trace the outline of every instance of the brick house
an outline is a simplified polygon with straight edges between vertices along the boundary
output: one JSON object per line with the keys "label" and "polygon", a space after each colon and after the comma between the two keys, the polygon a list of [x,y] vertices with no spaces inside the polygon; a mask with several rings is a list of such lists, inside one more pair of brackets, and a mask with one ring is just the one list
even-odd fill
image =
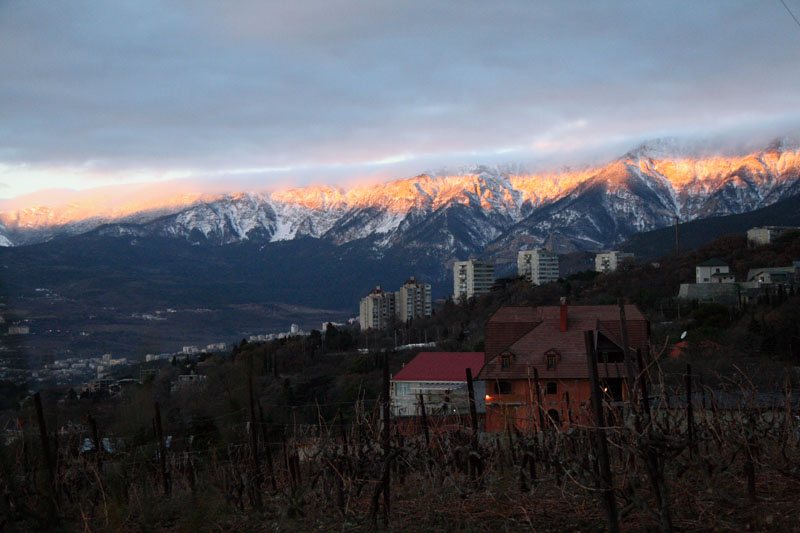
{"label": "brick house", "polygon": [[[599,378],[608,400],[613,403],[624,399],[625,368],[618,306],[569,306],[562,300],[561,306],[525,307],[503,307],[488,320],[485,331],[485,365],[477,378],[486,382],[486,430],[492,432],[504,431],[509,426],[524,430],[539,426],[534,376],[538,371],[541,405],[547,423],[565,429],[571,424],[587,422],[590,391],[584,331],[595,331]],[[649,338],[649,323],[635,305],[625,305],[626,327],[632,356],[637,348],[646,354]]]}

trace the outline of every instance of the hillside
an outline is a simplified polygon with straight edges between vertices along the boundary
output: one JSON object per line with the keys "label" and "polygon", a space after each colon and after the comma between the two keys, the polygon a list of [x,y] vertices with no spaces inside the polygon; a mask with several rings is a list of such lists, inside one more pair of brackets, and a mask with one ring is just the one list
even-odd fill
{"label": "hillside", "polygon": [[[708,218],[679,223],[679,247],[684,250],[693,250],[724,235],[736,233],[741,234],[754,227],[767,225],[800,226],[800,196],[793,196],[766,207],[745,213]],[[642,259],[653,259],[673,253],[675,249],[675,228],[673,226],[635,234],[618,249],[634,253],[636,257]]]}
{"label": "hillside", "polygon": [[[536,288],[514,278],[504,279],[491,294],[458,304],[449,301],[430,318],[367,334],[329,327],[324,342],[320,334],[253,344],[241,342],[228,354],[140,365],[156,373],[139,384],[134,379],[116,396],[53,388],[41,394],[42,419],[24,390],[4,388],[16,396],[0,419],[19,428],[0,449],[3,470],[11,473],[0,519],[22,530],[82,527],[86,521],[114,530],[203,529],[260,529],[266,521],[281,531],[321,529],[375,530],[380,493],[387,494],[387,531],[472,529],[478,531],[535,527],[539,530],[601,530],[605,526],[596,496],[593,457],[586,444],[592,436],[583,426],[562,433],[546,430],[534,437],[519,431],[473,439],[470,421],[453,421],[437,410],[426,417],[427,434],[392,421],[392,432],[381,433],[380,392],[385,361],[378,348],[387,348],[388,372],[397,372],[415,353],[391,350],[394,341],[436,340],[442,350],[480,350],[486,319],[501,305],[553,305],[564,295],[572,303],[613,303],[621,297],[639,305],[653,323],[655,362],[644,376],[650,394],[661,398],[652,404],[654,429],[645,440],[620,419],[610,420],[607,443],[635,453],[610,453],[617,497],[627,505],[619,520],[627,530],[658,530],[658,518],[645,495],[651,490],[641,458],[648,452],[660,460],[658,474],[669,485],[672,521],[683,530],[717,530],[721,519],[759,531],[792,529],[798,467],[796,421],[781,410],[771,420],[752,415],[755,396],[782,399],[798,386],[798,378],[785,369],[797,365],[800,307],[795,291],[773,294],[743,310],[678,303],[671,297],[699,260],[722,257],[739,273],[756,264],[783,264],[800,253],[800,236],[790,235],[769,246],[748,250],[741,235],[723,237],[695,251],[662,259],[662,266],[634,265],[608,276],[587,272]],[[690,362],[697,393],[692,434],[686,430],[689,409],[669,407],[668,398],[685,398],[686,364]],[[685,354],[673,361],[660,348],[666,336],[688,329]],[[54,443],[41,447],[43,423],[59,429]],[[735,406],[715,407],[713,397],[734,397]],[[177,387],[181,376],[204,375],[192,385]],[[486,499],[508,504],[486,513]],[[47,449],[53,448],[57,467],[49,471]],[[709,341],[722,348],[711,354],[704,348]],[[116,375],[136,378],[138,367]],[[369,346],[372,352],[363,354],[354,349]]]}

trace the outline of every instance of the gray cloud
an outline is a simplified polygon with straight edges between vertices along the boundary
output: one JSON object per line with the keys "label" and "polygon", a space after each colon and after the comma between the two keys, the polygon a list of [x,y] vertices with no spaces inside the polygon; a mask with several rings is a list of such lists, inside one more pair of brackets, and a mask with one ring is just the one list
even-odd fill
{"label": "gray cloud", "polygon": [[666,4],[634,2],[593,3],[465,2],[434,4],[420,1],[396,2],[159,2],[140,0],[126,2],[4,3],[0,25],[0,164],[88,169],[104,177],[123,170],[164,171],[182,169],[211,174],[236,168],[289,167],[308,170],[260,175],[266,181],[326,172],[339,180],[342,169],[404,154],[407,160],[395,172],[421,164],[449,163],[467,154],[490,159],[496,151],[532,159],[630,142],[653,135],[695,135],[776,127],[798,119],[800,31],[780,4],[671,2]]}

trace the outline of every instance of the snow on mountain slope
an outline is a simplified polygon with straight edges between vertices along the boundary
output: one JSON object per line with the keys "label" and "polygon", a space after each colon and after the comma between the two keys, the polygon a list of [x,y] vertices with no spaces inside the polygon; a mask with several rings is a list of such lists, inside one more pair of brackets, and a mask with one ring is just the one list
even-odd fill
{"label": "snow on mountain slope", "polygon": [[[0,213],[0,245],[25,244],[88,231],[102,224],[123,224],[116,230],[106,228],[105,233],[136,233],[185,238],[193,242],[227,244],[248,239],[279,241],[302,237],[325,238],[337,244],[371,238],[373,248],[402,247],[411,249],[432,246],[444,255],[480,253],[488,246],[495,250],[525,244],[559,243],[557,248],[593,249],[613,245],[635,233],[671,224],[676,214],[683,220],[754,210],[800,192],[800,152],[795,143],[779,141],[760,151],[741,156],[697,156],[687,147],[671,141],[655,141],[644,144],[605,166],[548,173],[529,172],[519,167],[477,167],[435,172],[375,185],[358,185],[347,190],[323,185],[266,193],[239,193],[211,196],[189,195],[165,197],[169,200],[129,202],[109,208],[96,207],[88,211],[85,204],[26,208]],[[144,206],[139,210],[131,210],[132,205]]]}

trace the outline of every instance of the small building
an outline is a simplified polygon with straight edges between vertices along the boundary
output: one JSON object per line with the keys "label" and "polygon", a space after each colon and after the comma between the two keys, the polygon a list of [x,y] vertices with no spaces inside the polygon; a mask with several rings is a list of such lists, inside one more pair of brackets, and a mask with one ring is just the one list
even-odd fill
{"label": "small building", "polygon": [[207,378],[207,376],[201,374],[191,373],[189,374],[183,374],[178,376],[178,378],[171,383],[170,392],[176,392],[186,390],[199,388],[204,385]]}
{"label": "small building", "polygon": [[787,232],[794,231],[800,232],[800,227],[780,226],[764,226],[762,227],[755,227],[747,231],[747,239],[749,244],[756,246],[769,244]]}
{"label": "small building", "polygon": [[360,304],[359,322],[362,330],[373,329],[382,329],[386,327],[395,313],[395,292],[384,292],[380,286],[376,286],[366,297],[361,299]]}
{"label": "small building", "polygon": [[616,270],[620,264],[626,261],[633,262],[634,258],[634,253],[615,251],[596,253],[595,262],[595,271],[607,274]]}
{"label": "small building", "polygon": [[[565,429],[576,423],[587,424],[590,392],[585,331],[594,331],[598,375],[608,400],[612,403],[624,400],[626,375],[622,345],[619,307],[614,305],[570,306],[563,299],[560,306],[526,307],[505,307],[498,310],[486,324],[486,363],[477,378],[486,383],[486,431],[499,432],[507,429],[532,430],[543,425]],[[626,325],[629,347],[634,354],[637,349],[647,352],[649,342],[650,324],[635,305],[625,305]],[[535,387],[538,374],[539,391]]]}
{"label": "small building", "polygon": [[456,301],[461,298],[469,298],[483,294],[488,294],[491,290],[494,283],[494,265],[488,262],[476,260],[470,260],[455,262],[453,267],[454,287],[453,297]]}
{"label": "small building", "polygon": [[686,300],[696,300],[699,302],[709,302],[718,303],[724,305],[735,306],[740,303],[741,291],[741,287],[739,283],[730,282],[720,283],[706,282],[708,283],[697,283],[693,284],[689,283],[681,284],[679,290],[678,298]]}
{"label": "small building", "polygon": [[706,261],[696,266],[696,284],[707,283],[734,283],[736,278],[731,274],[729,265],[720,259],[714,258]]}
{"label": "small building", "polygon": [[21,325],[16,325],[8,327],[8,335],[28,335],[30,332],[29,326]]}
{"label": "small building", "polygon": [[748,270],[747,282],[756,282],[760,284],[777,285],[792,285],[796,280],[796,269],[793,265],[788,267],[758,268]]}
{"label": "small building", "polygon": [[517,261],[518,271],[518,275],[525,278],[528,282],[538,285],[559,280],[559,259],[556,253],[544,248],[535,248],[537,249],[519,251]]}
{"label": "small building", "polygon": [[[468,367],[476,378],[484,363],[484,352],[421,352],[391,378],[391,405],[393,416],[398,417],[421,416],[421,404],[419,398],[422,394],[426,413],[430,415],[440,414],[445,416],[464,415],[470,414],[466,373]],[[476,408],[479,413],[485,412],[485,386],[483,382],[474,381]]]}

